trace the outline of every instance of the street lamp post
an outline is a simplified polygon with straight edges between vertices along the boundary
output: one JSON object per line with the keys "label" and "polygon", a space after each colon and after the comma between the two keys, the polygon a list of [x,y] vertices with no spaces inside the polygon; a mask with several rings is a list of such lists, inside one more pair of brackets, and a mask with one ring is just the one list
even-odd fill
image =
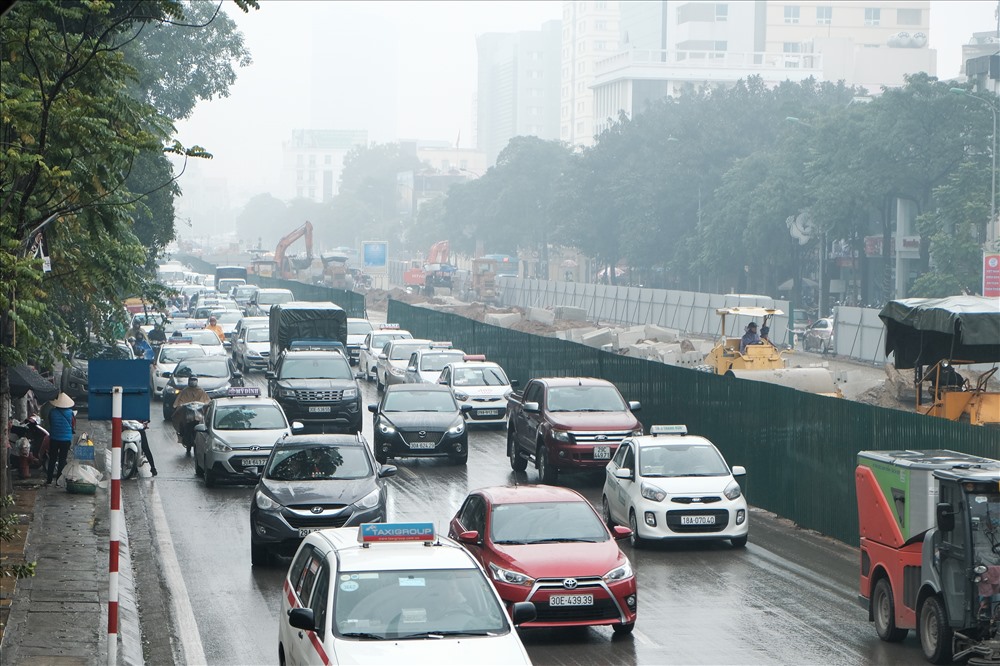
{"label": "street lamp post", "polygon": [[[818,276],[817,313],[818,318],[824,317],[827,306],[825,276],[826,268],[825,270],[827,234],[825,228],[820,235],[818,252]],[[804,126],[810,130],[816,130],[815,126],[796,117],[789,116],[784,119],[789,122]]]}
{"label": "street lamp post", "polygon": [[974,94],[962,88],[951,88],[950,92],[978,100],[986,105],[990,110],[993,116],[992,145],[991,156],[992,160],[991,171],[991,189],[990,218],[986,235],[986,246],[988,250],[995,250],[998,238],[997,230],[996,203],[997,168],[996,169],[997,148],[998,110],[996,105],[987,99]]}

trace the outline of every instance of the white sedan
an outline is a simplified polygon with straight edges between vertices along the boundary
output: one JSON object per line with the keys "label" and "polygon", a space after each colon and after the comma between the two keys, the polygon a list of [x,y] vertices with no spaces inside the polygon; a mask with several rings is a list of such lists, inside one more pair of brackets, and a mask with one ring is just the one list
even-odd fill
{"label": "white sedan", "polygon": [[686,425],[652,426],[649,435],[624,439],[607,468],[602,500],[602,515],[609,526],[617,524],[628,525],[632,531],[631,544],[639,548],[645,540],[686,539],[730,540],[734,547],[745,547],[748,537],[748,507],[740,485],[734,477],[745,477],[746,471],[741,465],[730,468],[716,447],[704,437],[687,435]]}
{"label": "white sedan", "polygon": [[[200,346],[204,348],[207,355],[212,356],[216,355],[223,356],[227,356],[227,351],[222,342],[213,331],[202,328],[188,328],[180,330],[181,338]],[[168,342],[173,341],[173,338],[168,338]]]}
{"label": "white sedan", "polygon": [[502,425],[506,423],[506,415],[507,399],[512,390],[510,382],[502,368],[496,363],[486,361],[484,356],[467,355],[462,362],[449,363],[441,373],[437,383],[448,385],[459,405],[468,405],[472,408],[466,415],[468,423]]}
{"label": "white sedan", "polygon": [[187,341],[182,343],[165,343],[159,349],[150,367],[151,380],[150,387],[154,398],[162,398],[163,389],[167,384],[172,373],[179,362],[188,358],[206,355],[205,348]]}

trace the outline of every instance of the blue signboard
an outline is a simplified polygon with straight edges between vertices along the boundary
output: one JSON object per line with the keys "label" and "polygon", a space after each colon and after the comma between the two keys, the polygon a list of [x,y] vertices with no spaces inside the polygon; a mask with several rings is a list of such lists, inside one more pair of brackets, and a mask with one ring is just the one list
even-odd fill
{"label": "blue signboard", "polygon": [[387,241],[363,241],[363,270],[370,274],[387,272]]}
{"label": "blue signboard", "polygon": [[435,537],[434,523],[364,523],[359,528],[359,542],[366,544],[375,542],[394,541],[433,541]]}
{"label": "blue signboard", "polygon": [[88,420],[110,420],[112,416],[112,387],[122,386],[122,415],[123,419],[146,420],[150,418],[149,386],[150,380],[150,361],[145,359],[129,360],[104,360],[94,359],[88,361]]}

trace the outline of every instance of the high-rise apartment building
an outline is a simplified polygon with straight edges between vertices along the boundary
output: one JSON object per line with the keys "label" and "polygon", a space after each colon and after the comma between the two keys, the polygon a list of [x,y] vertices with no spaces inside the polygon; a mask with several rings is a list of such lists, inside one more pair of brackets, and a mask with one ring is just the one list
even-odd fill
{"label": "high-rise apartment building", "polygon": [[478,67],[477,111],[475,126],[477,148],[487,155],[488,164],[493,164],[510,139],[516,136],[531,135],[547,140],[558,138],[560,21],[548,21],[538,31],[521,31],[514,33],[487,33],[477,37]]}
{"label": "high-rise apartment building", "polygon": [[559,139],[573,145],[591,145],[594,141],[595,130],[594,97],[591,87],[594,82],[597,62],[615,54],[619,48],[620,28],[620,2],[612,1],[564,1],[562,21],[559,124]]}
{"label": "high-rise apartment building", "polygon": [[283,154],[281,190],[274,195],[284,199],[303,198],[318,202],[329,201],[338,193],[340,177],[345,156],[354,147],[367,145],[369,133],[365,130],[303,130],[293,130],[291,140],[282,143]]}

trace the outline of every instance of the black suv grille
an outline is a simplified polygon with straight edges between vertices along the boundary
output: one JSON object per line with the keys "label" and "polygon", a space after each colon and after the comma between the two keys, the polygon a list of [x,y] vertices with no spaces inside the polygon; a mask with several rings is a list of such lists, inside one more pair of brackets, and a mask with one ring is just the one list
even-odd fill
{"label": "black suv grille", "polygon": [[342,400],[343,390],[305,390],[299,389],[295,391],[297,400],[304,402],[338,402]]}

